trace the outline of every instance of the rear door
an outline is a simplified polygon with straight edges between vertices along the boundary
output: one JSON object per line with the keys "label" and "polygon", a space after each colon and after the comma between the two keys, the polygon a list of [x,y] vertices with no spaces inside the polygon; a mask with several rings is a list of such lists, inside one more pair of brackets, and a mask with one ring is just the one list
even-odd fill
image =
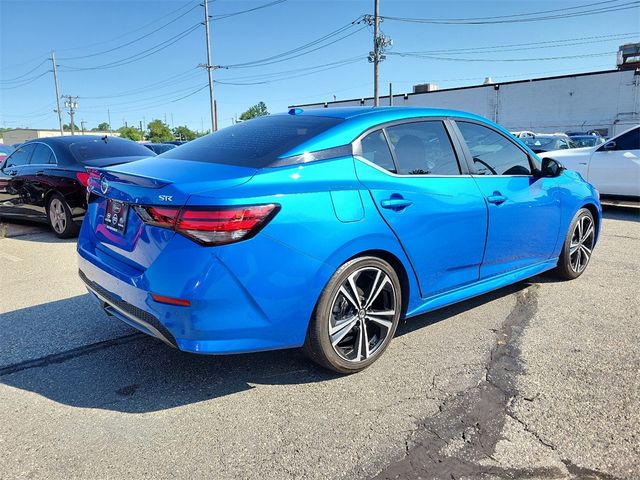
{"label": "rear door", "polygon": [[640,196],[640,126],[621,135],[597,148],[591,158],[587,178],[601,193],[607,195]]}
{"label": "rear door", "polygon": [[353,145],[356,156],[356,172],[360,180],[369,190],[379,212],[396,235],[408,256],[418,277],[422,297],[431,297],[477,281],[484,248],[487,224],[487,211],[483,197],[472,177],[461,167],[451,140],[448,123],[442,120],[414,121],[388,125],[384,128],[368,132]]}
{"label": "rear door", "polygon": [[456,123],[466,148],[466,155],[475,180],[486,199],[489,215],[486,248],[480,274],[483,279],[538,263],[550,258],[554,250],[559,234],[561,210],[559,194],[557,187],[561,180],[557,178],[542,178],[533,175],[534,164],[528,153],[503,133],[484,124],[472,121],[457,121]]}
{"label": "rear door", "polygon": [[0,171],[0,215],[10,217],[26,216],[24,206],[26,195],[23,174],[24,167],[28,164],[35,148],[34,144],[27,144],[16,149],[5,161]]}
{"label": "rear door", "polygon": [[22,207],[24,214],[30,217],[36,217],[46,218],[45,194],[52,189],[57,190],[55,183],[55,177],[51,176],[52,168],[55,168],[55,155],[49,146],[43,143],[33,142],[34,150],[31,156],[29,163],[21,168],[20,177],[22,179],[23,201]]}

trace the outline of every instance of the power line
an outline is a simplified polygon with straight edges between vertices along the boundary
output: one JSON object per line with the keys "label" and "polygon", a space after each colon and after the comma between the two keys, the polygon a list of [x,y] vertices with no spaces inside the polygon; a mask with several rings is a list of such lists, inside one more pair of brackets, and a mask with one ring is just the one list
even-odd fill
{"label": "power line", "polygon": [[8,86],[4,86],[0,87],[0,89],[4,90],[8,90],[22,87],[30,84],[41,78],[46,75],[51,71],[47,70],[38,75],[26,80],[22,83],[15,85]]}
{"label": "power line", "polygon": [[111,94],[96,96],[83,96],[84,99],[98,99],[115,98],[138,94],[140,93],[147,92],[151,87],[155,90],[164,88],[168,86],[174,86],[177,80],[183,81],[194,77],[199,73],[195,67],[188,70],[153,83],[130,90]]}
{"label": "power line", "polygon": [[35,67],[27,72],[17,77],[15,77],[11,79],[6,79],[0,80],[0,83],[12,83],[18,81],[19,83],[22,79],[35,71],[47,62],[50,60],[46,58],[40,63]]}
{"label": "power line", "polygon": [[129,64],[150,56],[163,50],[176,43],[187,36],[198,28],[201,25],[198,23],[166,40],[157,44],[152,47],[125,58],[105,64],[88,67],[77,67],[62,65],[66,71],[79,71],[96,70],[113,68]]}
{"label": "power line", "polygon": [[640,1],[633,1],[625,3],[612,5],[611,7],[601,7],[574,12],[562,13],[547,15],[542,15],[546,13],[554,13],[577,9],[583,9],[590,6],[616,2],[621,0],[608,0],[579,6],[560,9],[501,16],[489,17],[463,18],[434,19],[430,18],[419,18],[388,16],[383,16],[382,18],[393,21],[441,25],[480,25],[495,24],[520,23],[569,18],[606,13],[636,8]]}
{"label": "power line", "polygon": [[406,52],[391,52],[388,54],[404,57],[408,56],[413,57],[432,60],[470,62],[521,62],[542,61],[557,60],[595,57],[611,55],[615,54],[617,52],[604,52],[598,53],[563,56],[550,57],[530,58],[489,59],[465,58],[439,57],[437,56],[425,55],[418,53],[415,54]]}
{"label": "power line", "polygon": [[287,0],[276,0],[269,3],[246,10],[212,16],[212,20],[219,20],[247,13],[277,5],[285,2]]}
{"label": "power line", "polygon": [[157,32],[161,30],[174,23],[185,16],[193,10],[199,6],[197,4],[185,12],[159,27],[146,34],[139,37],[126,43],[117,46],[110,49],[90,54],[80,56],[70,57],[64,57],[61,59],[65,61],[72,60],[88,58],[103,55],[120,49],[133,44],[152,35]]}

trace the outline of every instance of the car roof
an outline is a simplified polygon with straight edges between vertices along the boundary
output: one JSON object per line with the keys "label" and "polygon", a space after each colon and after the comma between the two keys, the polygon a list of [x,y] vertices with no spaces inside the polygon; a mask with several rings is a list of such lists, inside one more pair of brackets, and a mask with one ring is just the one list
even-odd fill
{"label": "car roof", "polygon": [[500,130],[506,135],[512,135],[507,130],[485,118],[471,113],[456,110],[431,108],[413,107],[334,107],[309,109],[293,108],[288,112],[275,114],[280,115],[311,116],[343,119],[344,121],[282,155],[283,157],[301,154],[307,151],[313,151],[331,148],[350,143],[364,131],[384,123],[400,120],[409,120],[413,118],[438,117],[455,117],[461,119],[475,120],[492,126]]}
{"label": "car roof", "polygon": [[[69,135],[67,136],[60,136],[40,138],[30,140],[26,143],[34,142],[49,143],[59,145],[63,145],[67,146],[73,143],[77,143],[80,141],[92,141],[101,140],[106,137],[103,135]],[[130,141],[116,136],[108,136],[108,141]]]}

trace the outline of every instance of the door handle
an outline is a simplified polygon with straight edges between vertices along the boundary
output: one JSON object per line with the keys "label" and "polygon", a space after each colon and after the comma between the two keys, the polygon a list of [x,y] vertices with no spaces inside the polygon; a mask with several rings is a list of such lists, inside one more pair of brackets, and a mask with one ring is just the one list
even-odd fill
{"label": "door handle", "polygon": [[37,176],[41,176],[44,175],[44,171],[38,171],[34,174]]}
{"label": "door handle", "polygon": [[409,200],[399,197],[401,198],[394,198],[386,199],[381,201],[381,206],[384,208],[390,209],[398,211],[408,207],[408,206],[412,205],[413,202]]}
{"label": "door handle", "polygon": [[506,197],[499,192],[496,191],[491,195],[487,197],[487,201],[494,204],[499,205],[503,203],[507,200],[507,197]]}

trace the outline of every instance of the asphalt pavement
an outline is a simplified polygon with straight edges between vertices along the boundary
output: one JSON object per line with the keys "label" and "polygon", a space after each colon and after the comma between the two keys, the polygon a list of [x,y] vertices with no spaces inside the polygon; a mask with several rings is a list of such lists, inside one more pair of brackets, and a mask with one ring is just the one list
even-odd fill
{"label": "asphalt pavement", "polygon": [[60,241],[44,228],[23,225],[0,228],[0,328],[0,478],[244,478],[248,479],[317,478],[570,478],[635,479],[640,477],[640,300],[640,217],[637,210],[607,209],[601,238],[586,274],[573,282],[560,282],[546,275],[405,322],[383,358],[360,374],[344,377],[329,373],[312,364],[297,350],[219,357],[204,357],[181,353],[105,315],[87,293],[77,276],[74,241]]}

